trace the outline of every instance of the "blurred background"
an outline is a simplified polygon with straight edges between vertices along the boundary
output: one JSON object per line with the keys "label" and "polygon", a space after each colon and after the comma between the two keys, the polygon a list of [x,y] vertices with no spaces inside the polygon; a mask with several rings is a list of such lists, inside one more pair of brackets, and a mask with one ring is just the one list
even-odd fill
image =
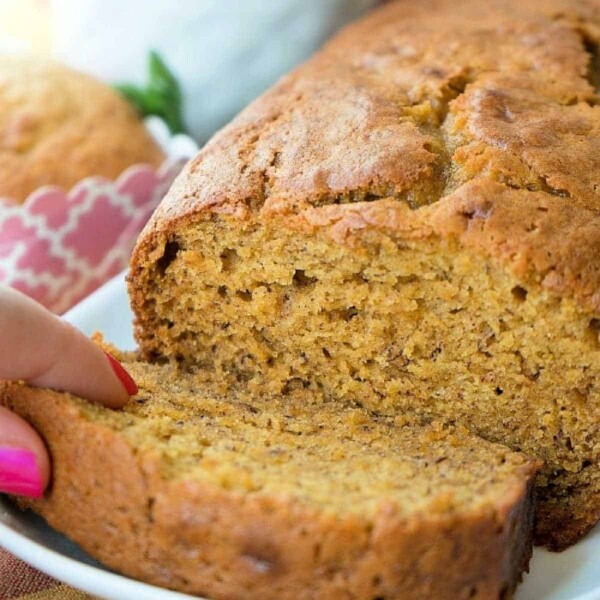
{"label": "blurred background", "polygon": [[376,0],[155,0],[0,0],[0,49],[4,52],[25,51],[52,57],[109,83],[123,82],[141,84],[145,81],[148,50],[156,49],[179,80],[184,94],[184,117],[189,133],[201,143],[245,105],[269,86],[281,75],[308,56],[339,27],[375,4]]}

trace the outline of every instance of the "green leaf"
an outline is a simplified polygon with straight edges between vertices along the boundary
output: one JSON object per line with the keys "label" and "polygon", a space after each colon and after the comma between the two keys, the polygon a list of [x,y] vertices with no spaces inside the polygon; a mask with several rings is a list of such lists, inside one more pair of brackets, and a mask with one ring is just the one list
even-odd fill
{"label": "green leaf", "polygon": [[162,58],[156,51],[152,50],[149,54],[148,63],[148,82],[146,87],[140,87],[130,84],[119,84],[114,87],[120,93],[135,107],[141,116],[156,115],[163,119],[173,134],[180,133],[186,131],[182,115],[183,98],[179,83]]}
{"label": "green leaf", "polygon": [[128,100],[141,115],[147,115],[147,104],[144,90],[136,86],[129,84],[118,84],[113,87],[127,100]]}
{"label": "green leaf", "polygon": [[157,52],[153,50],[149,55],[149,68],[150,82],[148,86],[158,91],[161,91],[174,97],[180,98],[181,95],[179,85],[176,79],[168,68],[163,60]]}

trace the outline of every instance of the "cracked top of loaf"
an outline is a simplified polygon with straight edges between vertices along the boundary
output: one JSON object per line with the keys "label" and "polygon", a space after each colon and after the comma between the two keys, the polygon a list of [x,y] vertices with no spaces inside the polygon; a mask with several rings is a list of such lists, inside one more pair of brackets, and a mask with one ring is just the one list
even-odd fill
{"label": "cracked top of loaf", "polygon": [[573,296],[587,309],[600,312],[600,121],[598,44],[600,40],[600,2],[596,0],[462,0],[405,0],[387,5],[343,31],[310,61],[291,73],[239,115],[188,164],[141,237],[133,265],[158,241],[172,235],[186,220],[210,218],[215,212],[240,219],[280,219],[288,227],[327,234],[344,243],[354,244],[365,231],[376,229],[393,237],[444,237],[502,263],[524,281],[537,283],[555,293]]}

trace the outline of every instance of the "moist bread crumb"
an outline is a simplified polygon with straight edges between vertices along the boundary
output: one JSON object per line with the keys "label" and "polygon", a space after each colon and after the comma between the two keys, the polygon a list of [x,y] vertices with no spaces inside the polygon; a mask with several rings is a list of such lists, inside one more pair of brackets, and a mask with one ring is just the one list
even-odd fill
{"label": "moist bread crumb", "polygon": [[360,409],[324,403],[302,390],[285,397],[235,398],[208,394],[194,374],[183,374],[175,365],[149,365],[118,354],[139,385],[139,393],[121,412],[103,408],[62,393],[14,384],[0,385],[0,403],[29,420],[46,439],[54,464],[52,488],[41,501],[22,501],[112,569],[151,583],[212,598],[311,599],[320,598],[509,599],[530,558],[533,508],[533,478],[538,465],[523,455],[471,436],[464,429],[436,423],[421,428],[403,417],[389,418]]}
{"label": "moist bread crumb", "polygon": [[405,0],[386,6],[344,30],[319,53],[246,109],[187,165],[140,238],[132,260],[130,287],[138,343],[148,361],[174,360],[201,371],[207,384],[223,393],[288,396],[302,389],[347,405],[360,405],[385,415],[414,415],[424,423],[438,419],[463,426],[475,434],[539,458],[545,464],[538,480],[537,542],[559,551],[580,539],[600,519],[600,115],[597,84],[600,7],[595,0],[491,0]]}
{"label": "moist bread crumb", "polygon": [[44,185],[56,185],[68,190],[81,179],[90,176],[100,176],[115,180],[129,165],[145,163],[158,167],[165,157],[130,105],[111,88],[83,74],[46,59],[4,56],[0,58],[0,198],[23,202],[31,192]]}

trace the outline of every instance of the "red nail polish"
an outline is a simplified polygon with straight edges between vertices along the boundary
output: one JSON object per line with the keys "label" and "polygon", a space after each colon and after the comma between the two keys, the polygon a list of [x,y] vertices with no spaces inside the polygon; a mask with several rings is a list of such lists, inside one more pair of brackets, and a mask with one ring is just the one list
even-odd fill
{"label": "red nail polish", "polygon": [[37,462],[36,456],[30,451],[17,448],[7,447],[2,447],[0,450],[0,492],[32,498],[39,498],[43,495],[42,478]]}
{"label": "red nail polish", "polygon": [[109,362],[114,372],[117,376],[124,386],[127,392],[131,396],[138,394],[138,386],[130,375],[121,364],[121,363],[112,356],[107,352],[105,352]]}

